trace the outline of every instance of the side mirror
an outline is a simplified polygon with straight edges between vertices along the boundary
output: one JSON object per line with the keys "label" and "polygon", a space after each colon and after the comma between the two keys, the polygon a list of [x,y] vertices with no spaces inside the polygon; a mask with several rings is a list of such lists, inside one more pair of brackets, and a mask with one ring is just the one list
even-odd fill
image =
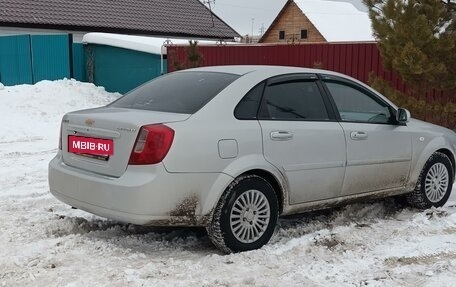
{"label": "side mirror", "polygon": [[401,108],[399,108],[397,112],[397,114],[396,119],[399,124],[405,124],[410,121],[411,115],[411,114],[409,110]]}

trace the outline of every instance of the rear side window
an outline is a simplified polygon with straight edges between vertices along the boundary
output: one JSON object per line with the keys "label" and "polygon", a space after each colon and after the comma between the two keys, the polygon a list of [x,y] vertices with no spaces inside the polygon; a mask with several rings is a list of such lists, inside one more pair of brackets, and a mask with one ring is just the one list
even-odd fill
{"label": "rear side window", "polygon": [[271,85],[266,87],[263,98],[260,114],[260,119],[285,120],[328,120],[329,116],[317,83],[314,81],[294,81]]}
{"label": "rear side window", "polygon": [[193,114],[200,109],[231,83],[240,77],[239,75],[215,72],[179,72],[166,75],[155,79],[135,89],[108,106],[115,107],[175,113]]}
{"label": "rear side window", "polygon": [[257,119],[257,114],[259,107],[265,83],[264,82],[259,84],[249,91],[239,103],[235,109],[234,114],[237,119],[244,120],[252,120]]}

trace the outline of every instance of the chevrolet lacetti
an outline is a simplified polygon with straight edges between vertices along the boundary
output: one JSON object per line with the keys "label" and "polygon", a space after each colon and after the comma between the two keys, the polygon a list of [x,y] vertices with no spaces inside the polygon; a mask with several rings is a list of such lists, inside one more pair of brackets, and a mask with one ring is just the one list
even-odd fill
{"label": "chevrolet lacetti", "polygon": [[67,113],[62,119],[60,149],[49,165],[49,189],[55,197],[72,206],[101,216],[128,223],[156,226],[205,226],[214,245],[226,253],[256,249],[267,243],[273,234],[279,216],[330,207],[357,199],[404,195],[411,206],[422,209],[442,206],[449,198],[454,178],[456,138],[454,131],[410,118],[409,111],[397,107],[386,98],[357,80],[330,71],[288,67],[256,66],[225,66],[200,68],[176,72],[154,79],[104,107]]}

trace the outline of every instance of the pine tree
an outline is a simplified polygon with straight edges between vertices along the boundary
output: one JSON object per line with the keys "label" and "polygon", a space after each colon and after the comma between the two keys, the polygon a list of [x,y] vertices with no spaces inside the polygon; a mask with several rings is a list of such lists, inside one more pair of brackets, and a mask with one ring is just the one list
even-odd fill
{"label": "pine tree", "polygon": [[428,90],[433,89],[445,91],[456,91],[456,4],[450,0],[443,2],[439,0],[363,0],[368,7],[374,33],[379,42],[379,46],[383,59],[385,67],[398,73],[409,86],[423,94]]}
{"label": "pine tree", "polygon": [[175,52],[175,50],[172,50],[168,55],[168,61],[171,61],[174,70],[180,70],[199,67],[203,61],[203,57],[199,50],[198,45],[198,41],[189,40],[189,44],[185,49],[185,60],[183,63],[182,61]]}
{"label": "pine tree", "polygon": [[198,48],[198,41],[194,41],[190,40],[189,42],[189,46],[186,49],[187,57],[188,65],[187,63],[188,68],[194,68],[199,67],[203,59],[203,58]]}

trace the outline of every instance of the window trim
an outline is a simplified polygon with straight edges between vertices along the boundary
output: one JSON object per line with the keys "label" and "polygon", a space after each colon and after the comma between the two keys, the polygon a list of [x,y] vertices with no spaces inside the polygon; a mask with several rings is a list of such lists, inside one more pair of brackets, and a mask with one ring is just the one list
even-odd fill
{"label": "window trim", "polygon": [[[302,40],[307,40],[308,38],[308,29],[301,29],[300,34],[301,37],[299,38]],[[303,33],[305,30],[305,37],[303,37]]]}
{"label": "window trim", "polygon": [[[322,84],[325,91],[330,99],[331,105],[335,112],[335,116],[339,122],[350,123],[376,124],[383,125],[399,125],[396,119],[397,110],[393,107],[386,101],[371,91],[362,86],[357,83],[341,77],[330,75],[322,74],[318,74],[320,80]],[[391,122],[387,123],[374,122],[360,121],[355,121],[343,120],[340,115],[339,111],[332,95],[329,89],[326,84],[326,82],[338,83],[352,88],[368,96],[379,104],[383,104],[387,107],[391,114]]]}
{"label": "window trim", "polygon": [[[285,30],[279,30],[279,32],[278,39],[281,40],[285,40],[286,36],[285,34]],[[281,34],[283,33],[283,38],[281,38]]]}

